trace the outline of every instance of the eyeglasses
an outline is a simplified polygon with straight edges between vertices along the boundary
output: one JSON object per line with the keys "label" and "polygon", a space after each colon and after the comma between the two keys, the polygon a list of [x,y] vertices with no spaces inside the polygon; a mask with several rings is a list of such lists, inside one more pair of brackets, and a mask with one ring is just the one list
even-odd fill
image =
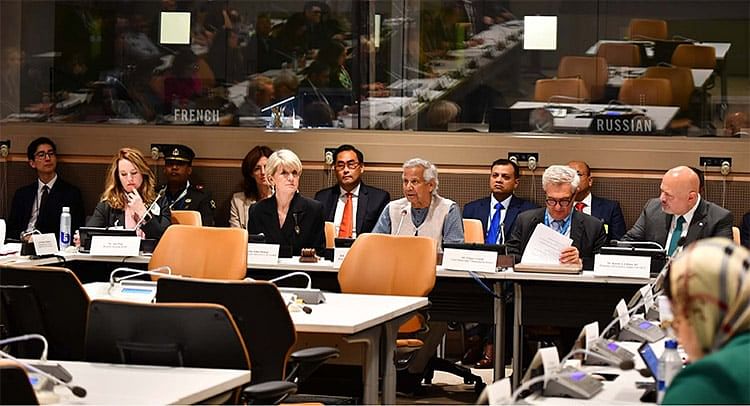
{"label": "eyeglasses", "polygon": [[547,198],[545,201],[546,205],[550,207],[554,207],[554,206],[558,205],[562,208],[565,208],[569,206],[572,202],[572,198],[558,200],[558,199]]}
{"label": "eyeglasses", "polygon": [[351,170],[357,169],[360,166],[360,162],[352,160],[351,161],[345,162],[340,161],[335,164],[335,168],[338,170],[344,170],[345,167],[347,167]]}
{"label": "eyeglasses", "polygon": [[46,151],[48,152],[42,151],[40,151],[34,154],[34,155],[36,159],[40,159],[41,160],[45,159],[45,157],[54,158],[56,154],[55,151]]}

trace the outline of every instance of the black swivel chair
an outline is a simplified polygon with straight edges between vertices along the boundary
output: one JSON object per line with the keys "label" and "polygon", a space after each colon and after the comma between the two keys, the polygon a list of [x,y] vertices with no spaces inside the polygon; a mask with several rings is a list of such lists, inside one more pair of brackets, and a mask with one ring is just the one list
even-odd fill
{"label": "black swivel chair", "polygon": [[0,360],[0,404],[5,405],[35,405],[39,404],[28,376],[23,368],[18,363],[7,360]]}
{"label": "black swivel chair", "polygon": [[[245,391],[246,397],[265,403],[280,401],[276,396],[265,397],[254,388],[267,382],[282,380],[298,383],[303,381],[328,359],[338,357],[339,350],[329,347],[315,347],[289,353],[296,340],[296,332],[285,302],[275,285],[260,281],[256,282],[225,280],[207,280],[161,277],[157,283],[156,303],[179,302],[215,303],[225,306],[234,318],[247,347],[252,368],[252,387]],[[265,390],[265,385],[259,387]]]}
{"label": "black swivel chair", "polygon": [[[84,348],[84,338],[89,301],[88,296],[73,272],[64,268],[37,266],[23,266],[1,265],[0,270],[0,316],[5,327],[4,336],[16,336],[24,334],[36,333],[45,336],[49,344],[48,358],[58,360],[83,360]],[[41,353],[42,343],[35,341],[13,344],[10,352],[18,357],[31,358],[38,358]]]}

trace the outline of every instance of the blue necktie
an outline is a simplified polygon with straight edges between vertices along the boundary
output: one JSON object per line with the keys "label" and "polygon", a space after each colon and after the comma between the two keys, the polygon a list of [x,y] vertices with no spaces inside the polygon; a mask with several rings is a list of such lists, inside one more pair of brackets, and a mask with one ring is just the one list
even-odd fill
{"label": "blue necktie", "polygon": [[668,255],[671,256],[673,255],[677,247],[679,241],[681,237],[683,225],[685,222],[684,216],[679,216],[676,221],[676,224],[671,237],[669,244],[668,251]]}
{"label": "blue necktie", "polygon": [[488,244],[502,244],[503,242],[500,238],[500,226],[501,228],[500,220],[502,211],[504,208],[502,204],[498,202],[495,206],[495,212],[491,220],[490,226],[486,236],[485,243]]}
{"label": "blue necktie", "polygon": [[553,230],[559,233],[561,233],[561,231],[565,222],[565,220],[554,220],[550,225]]}

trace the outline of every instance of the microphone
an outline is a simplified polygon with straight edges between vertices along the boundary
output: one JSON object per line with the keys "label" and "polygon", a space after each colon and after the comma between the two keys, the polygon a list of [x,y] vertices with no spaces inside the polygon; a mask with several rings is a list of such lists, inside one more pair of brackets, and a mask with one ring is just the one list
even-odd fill
{"label": "microphone", "polygon": [[305,289],[311,289],[311,278],[308,273],[302,272],[291,272],[291,273],[283,275],[279,277],[272,279],[269,280],[270,283],[275,283],[293,276],[302,276],[306,277],[307,281],[307,285]]}
{"label": "microphone", "polygon": [[581,354],[589,356],[597,359],[608,364],[609,365],[617,367],[622,370],[630,370],[635,368],[635,363],[631,360],[627,360],[619,361],[611,359],[602,355],[586,349],[580,348],[572,351],[565,356],[561,361],[561,365],[563,364],[574,355]]}
{"label": "microphone", "polygon": [[395,235],[399,235],[401,227],[403,223],[405,217],[407,213],[407,209],[403,209],[400,213],[401,214],[401,218],[397,229]]}
{"label": "microphone", "polygon": [[629,241],[611,240],[610,243],[611,246],[617,247],[634,248],[634,246],[648,247],[646,246],[656,247],[662,251],[666,251],[664,247],[660,244],[656,242],[652,241]]}
{"label": "microphone", "polygon": [[158,194],[157,196],[150,206],[149,206],[144,214],[135,225],[134,230],[138,230],[144,224],[146,219],[150,217],[154,208],[158,206],[159,200],[166,194],[167,187],[165,186]]}
{"label": "microphone", "polygon": [[49,379],[57,384],[64,386],[70,390],[77,397],[82,398],[86,396],[87,392],[83,387],[70,384],[66,383],[53,375],[43,371],[40,369],[5,352],[0,349],[0,357],[6,358],[14,361],[18,363],[26,369],[33,372],[43,376]]}
{"label": "microphone", "polygon": [[500,236],[503,244],[505,244],[506,240],[505,241],[504,223],[503,221],[499,226],[500,228]]}
{"label": "microphone", "polygon": [[[149,270],[142,270],[124,267],[117,268],[110,273],[110,278],[109,282],[111,287],[113,287],[115,283],[119,283],[125,280],[131,279],[143,275],[158,275],[156,276],[172,275],[172,269],[168,266],[162,266]],[[115,278],[116,274],[123,272],[132,272],[132,274],[125,276],[121,278]]]}
{"label": "microphone", "polygon": [[298,212],[294,212],[292,213],[295,225],[294,228],[295,233],[298,235],[300,234],[301,230],[299,226],[298,219]]}
{"label": "microphone", "polygon": [[45,361],[47,360],[48,348],[48,343],[46,339],[43,335],[37,334],[27,334],[19,336],[6,338],[0,341],[0,346],[2,346],[16,342],[22,341],[26,341],[30,339],[37,339],[43,342],[43,348],[40,360]]}
{"label": "microphone", "polygon": [[279,106],[296,99],[296,96],[291,96],[287,98],[260,109],[261,113],[269,110],[275,107]]}

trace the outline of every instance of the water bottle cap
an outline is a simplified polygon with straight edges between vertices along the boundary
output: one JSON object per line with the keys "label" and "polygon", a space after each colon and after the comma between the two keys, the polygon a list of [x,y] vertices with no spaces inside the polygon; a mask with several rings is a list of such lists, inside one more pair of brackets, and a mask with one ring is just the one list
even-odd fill
{"label": "water bottle cap", "polygon": [[677,347],[678,345],[676,340],[666,340],[665,343],[665,349],[677,349]]}
{"label": "water bottle cap", "polygon": [[62,210],[63,213],[68,213],[70,212],[70,208],[68,207],[63,207]]}

